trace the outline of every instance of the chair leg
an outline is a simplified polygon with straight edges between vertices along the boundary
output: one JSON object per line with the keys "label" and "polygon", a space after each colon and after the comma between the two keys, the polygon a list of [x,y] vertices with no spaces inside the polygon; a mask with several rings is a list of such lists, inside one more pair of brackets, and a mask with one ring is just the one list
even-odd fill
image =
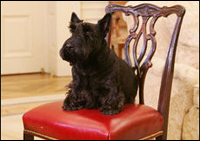
{"label": "chair leg", "polygon": [[34,136],[29,134],[24,133],[23,140],[34,140]]}
{"label": "chair leg", "polygon": [[122,57],[122,49],[124,48],[124,44],[123,43],[119,43],[118,46],[118,55],[121,59]]}
{"label": "chair leg", "polygon": [[163,140],[163,135],[156,137],[156,140]]}

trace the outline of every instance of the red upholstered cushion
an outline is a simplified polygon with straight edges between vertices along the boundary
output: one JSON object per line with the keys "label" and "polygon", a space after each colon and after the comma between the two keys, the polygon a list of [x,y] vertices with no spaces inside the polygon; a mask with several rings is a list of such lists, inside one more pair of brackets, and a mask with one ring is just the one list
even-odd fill
{"label": "red upholstered cushion", "polygon": [[48,139],[71,139],[100,140],[107,139],[111,140],[120,139],[136,139],[149,138],[157,136],[158,134],[162,134],[163,122],[163,117],[154,109],[144,105],[132,105],[134,104],[125,105],[122,112],[116,115],[109,116],[101,114],[99,110],[94,110],[85,109],[74,111],[66,111],[62,110],[62,101],[46,104],[38,107],[25,113],[23,117],[24,127],[25,132],[33,135],[42,137]]}

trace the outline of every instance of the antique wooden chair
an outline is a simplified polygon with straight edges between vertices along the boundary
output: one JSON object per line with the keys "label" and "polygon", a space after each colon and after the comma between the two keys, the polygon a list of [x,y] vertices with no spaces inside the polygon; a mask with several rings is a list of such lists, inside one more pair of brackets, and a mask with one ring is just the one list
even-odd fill
{"label": "antique wooden chair", "polygon": [[122,51],[124,48],[125,42],[127,37],[127,33],[120,33],[120,30],[126,30],[127,28],[126,26],[122,25],[120,25],[120,22],[124,21],[122,20],[122,16],[117,15],[113,14],[112,13],[112,18],[110,31],[108,40],[108,43],[114,52],[115,51],[117,50],[117,53],[118,57],[122,58]]}
{"label": "antique wooden chair", "polygon": [[[110,116],[103,115],[97,110],[92,110],[84,109],[76,111],[63,111],[61,107],[63,102],[55,102],[43,105],[31,110],[24,114],[23,118],[24,128],[24,140],[32,140],[34,136],[41,137],[45,139],[74,139],[93,140],[97,139],[114,140],[118,139],[123,140],[149,139],[157,137],[158,140],[165,139],[167,138],[167,133],[168,117],[170,98],[176,51],[180,29],[185,10],[182,6],[178,5],[170,7],[162,7],[162,8],[149,4],[143,4],[136,6],[122,6],[113,4],[106,7],[106,12],[122,11],[127,15],[132,15],[135,23],[130,31],[130,34],[127,39],[124,47],[125,51],[126,60],[129,65],[132,65],[130,57],[130,47],[129,45],[132,40],[135,40],[133,46],[133,53],[134,63],[133,67],[138,71],[136,71],[139,81],[139,98],[140,104],[131,104],[125,105],[121,113]],[[151,60],[156,48],[156,43],[154,25],[159,17],[166,17],[171,14],[177,14],[177,19],[171,39],[163,72],[158,105],[158,109],[154,109],[148,106],[144,105],[143,91],[144,87],[145,77],[148,70],[152,65]],[[139,38],[143,35],[144,44],[138,58],[137,46]],[[149,39],[152,43],[150,52],[146,55],[147,44],[146,44]],[[146,34],[146,25],[151,16],[152,17],[150,23],[150,33]],[[138,17],[142,16],[142,25],[138,33],[136,33],[139,23]]]}

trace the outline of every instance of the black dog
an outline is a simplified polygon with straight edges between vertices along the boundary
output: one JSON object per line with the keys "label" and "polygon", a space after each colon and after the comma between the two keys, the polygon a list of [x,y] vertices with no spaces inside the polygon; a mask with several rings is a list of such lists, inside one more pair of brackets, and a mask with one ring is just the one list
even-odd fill
{"label": "black dog", "polygon": [[107,14],[96,24],[86,23],[79,19],[75,13],[72,13],[70,26],[70,30],[72,34],[70,38],[66,40],[60,52],[61,59],[68,61],[72,67],[73,80],[69,86],[70,90],[69,89],[68,95],[64,101],[63,109],[71,111],[85,108],[92,109],[100,109],[101,113],[107,115],[111,115],[119,113],[122,109],[124,104],[129,103],[133,103],[137,92],[138,81],[133,69],[124,61],[120,58],[116,56],[114,52],[110,50],[105,39],[104,39],[109,30],[111,18],[111,14]]}

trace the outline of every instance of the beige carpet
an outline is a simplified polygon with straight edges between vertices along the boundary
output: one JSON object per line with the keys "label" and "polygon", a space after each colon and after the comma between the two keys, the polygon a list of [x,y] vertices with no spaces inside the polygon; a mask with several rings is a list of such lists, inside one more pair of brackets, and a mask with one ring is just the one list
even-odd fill
{"label": "beige carpet", "polygon": [[[64,94],[56,94],[58,95],[40,96],[35,97],[19,98],[5,100],[1,100],[1,140],[22,140],[23,138],[23,130],[22,115],[27,111],[33,108],[46,103],[55,101],[64,100],[65,96]],[[34,139],[38,139],[40,138],[36,138]]]}

